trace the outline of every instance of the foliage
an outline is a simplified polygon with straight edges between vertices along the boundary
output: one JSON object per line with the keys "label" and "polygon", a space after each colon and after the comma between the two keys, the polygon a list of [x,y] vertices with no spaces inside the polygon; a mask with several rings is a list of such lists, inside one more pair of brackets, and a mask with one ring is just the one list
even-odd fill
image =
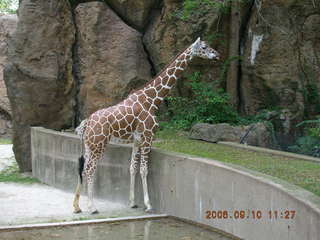
{"label": "foliage", "polygon": [[177,152],[220,161],[221,162],[229,163],[266,174],[286,181],[306,189],[320,196],[320,164],[299,159],[295,159],[263,153],[244,150],[223,145],[188,139],[187,135],[188,133],[166,129],[158,132],[157,137],[160,141],[154,142],[154,146],[163,150]]}
{"label": "foliage", "polygon": [[221,13],[226,13],[229,11],[230,7],[230,3],[234,1],[246,1],[244,0],[184,0],[183,3],[182,8],[174,13],[174,15],[182,20],[186,20],[190,19],[191,15],[194,13],[204,14],[204,11],[217,10]]}
{"label": "foliage", "polygon": [[298,138],[295,144],[296,145],[291,146],[288,148],[290,151],[302,154],[304,154],[316,157],[320,157],[320,140],[317,138],[309,136],[305,136]]}
{"label": "foliage", "polygon": [[188,77],[190,81],[189,85],[192,91],[192,97],[173,97],[171,96],[166,98],[168,104],[169,114],[171,114],[169,123],[162,123],[162,127],[171,128],[188,130],[195,122],[214,123],[221,123],[226,122],[232,124],[236,124],[242,121],[238,114],[229,103],[229,96],[221,89],[213,90],[213,85],[199,81],[201,76],[198,71]]}
{"label": "foliage", "polygon": [[11,139],[5,138],[0,138],[0,145],[5,144],[12,144],[12,143]]}
{"label": "foliage", "polygon": [[15,13],[17,9],[19,2],[18,0],[1,0],[0,3],[0,13]]}
{"label": "foliage", "polygon": [[306,109],[305,108],[306,114],[304,115],[308,116],[310,112],[320,112],[320,97],[319,90],[320,90],[317,85],[317,75],[315,69],[314,71],[315,66],[309,65],[305,64],[303,67],[303,71],[300,73],[300,77],[302,81],[306,83],[304,89],[303,88],[303,93],[305,101],[306,102],[308,103]]}
{"label": "foliage", "polygon": [[305,129],[306,131],[306,135],[301,137],[297,139],[295,145],[289,147],[289,150],[298,153],[309,155],[316,157],[320,157],[320,118],[319,118],[315,120],[307,120],[300,123],[296,126],[299,127],[304,125],[308,125],[309,126]]}

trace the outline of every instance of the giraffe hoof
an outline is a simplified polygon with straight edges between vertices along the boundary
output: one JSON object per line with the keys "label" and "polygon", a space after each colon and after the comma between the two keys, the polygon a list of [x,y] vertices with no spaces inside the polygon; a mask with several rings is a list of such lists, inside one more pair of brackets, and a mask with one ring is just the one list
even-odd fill
{"label": "giraffe hoof", "polygon": [[132,208],[138,208],[138,205],[134,204],[134,205],[129,206]]}
{"label": "giraffe hoof", "polygon": [[146,211],[144,212],[149,213],[154,213],[155,212],[153,208],[148,208],[144,210]]}
{"label": "giraffe hoof", "polygon": [[97,210],[95,210],[91,212],[92,215],[97,214],[100,212]]}
{"label": "giraffe hoof", "polygon": [[82,212],[83,211],[79,208],[80,209],[76,209],[72,212],[76,214],[77,214]]}

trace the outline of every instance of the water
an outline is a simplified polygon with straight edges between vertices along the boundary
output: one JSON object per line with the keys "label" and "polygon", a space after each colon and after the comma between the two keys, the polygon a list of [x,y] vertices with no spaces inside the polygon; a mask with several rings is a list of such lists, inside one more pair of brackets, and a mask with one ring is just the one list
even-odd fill
{"label": "water", "polygon": [[164,218],[162,219],[147,220],[125,221],[111,223],[107,223],[87,225],[64,227],[59,227],[43,229],[8,232],[0,232],[0,240],[50,240],[54,239],[65,240],[71,240],[75,239],[84,240],[225,240],[232,239],[211,230],[170,218]]}

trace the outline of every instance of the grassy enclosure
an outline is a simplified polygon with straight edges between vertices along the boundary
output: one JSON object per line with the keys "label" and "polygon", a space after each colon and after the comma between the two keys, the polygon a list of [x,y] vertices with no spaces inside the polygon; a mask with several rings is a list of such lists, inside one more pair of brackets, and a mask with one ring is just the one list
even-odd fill
{"label": "grassy enclosure", "polygon": [[0,138],[0,145],[5,144],[12,144],[12,140],[8,138]]}
{"label": "grassy enclosure", "polygon": [[39,183],[40,181],[32,177],[26,176],[20,173],[19,170],[19,169],[16,163],[14,163],[14,164],[8,167],[1,171],[0,172],[0,182],[22,183],[29,184],[35,183]]}
{"label": "grassy enclosure", "polygon": [[[0,170],[0,182],[5,182],[24,183],[37,183],[40,181],[32,177],[30,177],[20,173],[17,163],[12,160],[14,163],[6,167],[2,170]],[[0,145],[5,145],[12,144],[12,143],[11,139],[7,138],[0,138]]]}
{"label": "grassy enclosure", "polygon": [[284,157],[238,149],[226,146],[195,140],[188,139],[187,133],[183,132],[165,131],[160,131],[157,135],[157,139],[161,140],[154,143],[154,146],[164,150],[182,153],[205,158],[214,159],[223,162],[230,163],[245,167],[245,168],[259,172],[284,180],[295,185],[303,188],[319,196],[320,196],[320,164],[318,163]]}

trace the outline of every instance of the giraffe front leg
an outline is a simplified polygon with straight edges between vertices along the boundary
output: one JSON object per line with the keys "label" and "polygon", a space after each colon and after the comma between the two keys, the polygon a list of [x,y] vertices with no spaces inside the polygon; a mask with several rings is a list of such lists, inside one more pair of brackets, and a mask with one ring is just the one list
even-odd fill
{"label": "giraffe front leg", "polygon": [[129,202],[129,206],[132,208],[136,208],[137,206],[135,203],[135,180],[136,174],[138,170],[138,163],[140,155],[139,150],[139,148],[136,142],[135,142],[133,146],[131,161],[130,168],[130,189]]}
{"label": "giraffe front leg", "polygon": [[147,212],[151,212],[153,211],[152,206],[151,206],[149,197],[147,180],[148,170],[149,155],[150,149],[151,147],[149,146],[147,147],[141,147],[141,156],[140,169],[140,173],[142,181],[144,198],[144,202],[146,209],[145,211]]}

